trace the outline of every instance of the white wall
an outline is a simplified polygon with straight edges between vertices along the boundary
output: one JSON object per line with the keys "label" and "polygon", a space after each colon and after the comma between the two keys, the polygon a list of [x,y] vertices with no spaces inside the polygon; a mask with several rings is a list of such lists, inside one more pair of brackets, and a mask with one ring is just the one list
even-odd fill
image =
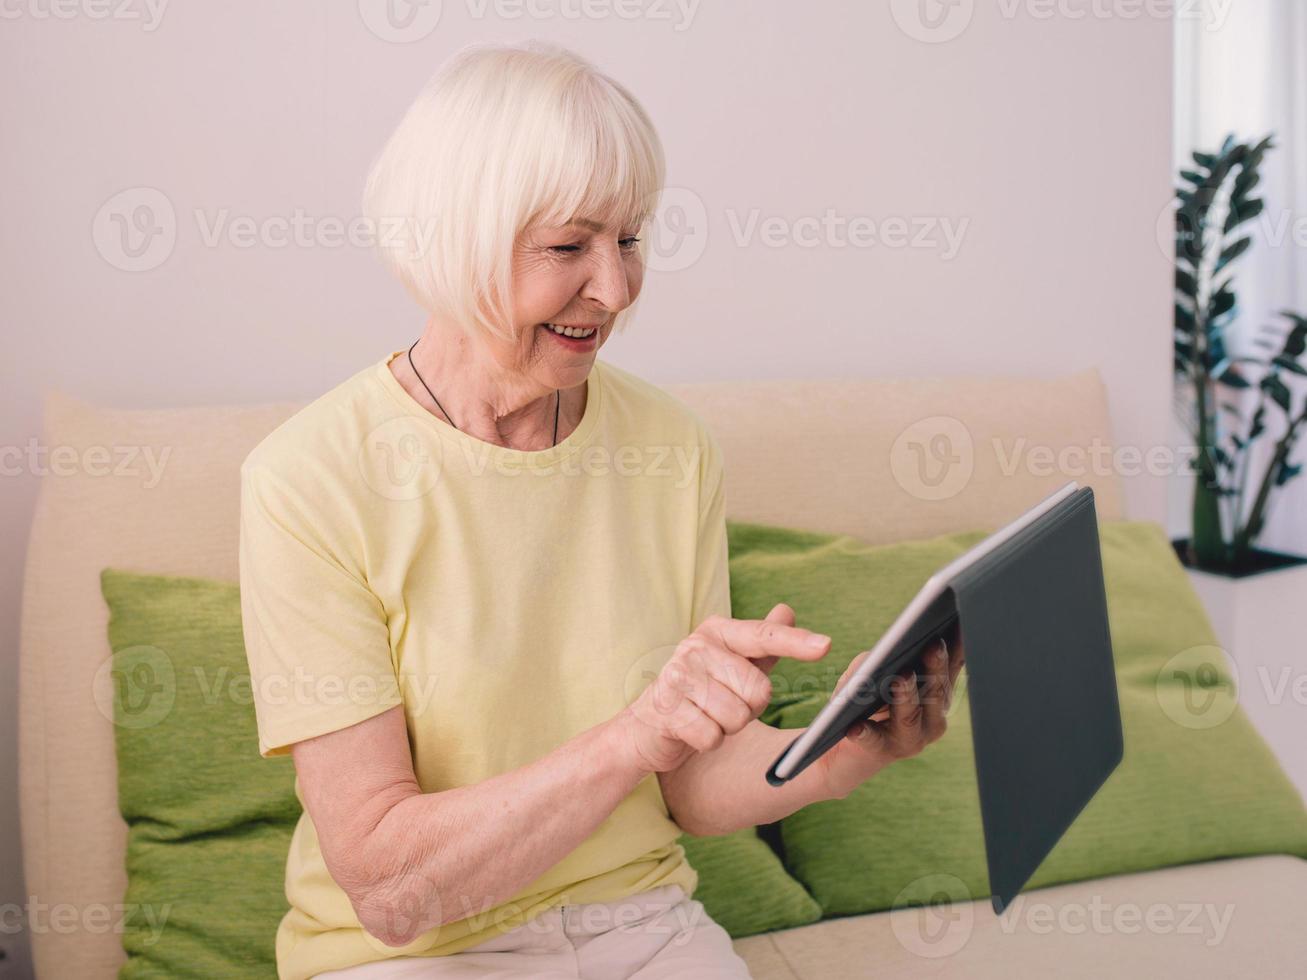
{"label": "white wall", "polygon": [[[577,0],[537,0],[533,8],[555,16],[478,17],[476,0],[446,0],[436,29],[409,44],[385,41],[384,1],[165,3],[156,26],[143,0],[125,0],[143,19],[98,19],[96,0],[73,0],[71,19],[52,19],[48,0],[7,0],[0,28],[0,185],[6,189],[0,244],[4,338],[0,446],[22,446],[39,433],[39,391],[53,387],[116,406],[157,406],[313,396],[416,335],[422,319],[369,253],[350,247],[205,244],[206,225],[222,218],[353,218],[364,167],[419,86],[449,51],[471,38],[543,36],[571,45],[630,86],[651,111],[667,147],[670,181],[701,214],[676,270],[649,275],[637,325],[603,355],[654,380],[992,373],[1049,374],[1098,365],[1110,387],[1117,442],[1145,448],[1166,444],[1170,354],[1170,262],[1155,227],[1170,194],[1170,23],[1079,0],[1013,2],[954,5],[940,33],[914,22],[915,0],[810,4],[701,0],[688,18],[673,5],[592,1],[590,19],[562,16]],[[5,631],[0,638],[0,903],[25,901],[18,870],[13,722],[18,600],[24,543],[39,478],[23,471],[2,481],[4,539],[16,543],[0,562]],[[96,214],[122,190],[141,186],[164,194],[176,214],[174,247],[145,253],[149,271],[123,272],[113,216]],[[821,220],[828,210],[843,220],[861,217],[892,240],[858,247],[830,237],[814,247],[736,238],[750,217]],[[1131,516],[1165,519],[1165,481],[1145,478],[1128,486]],[[937,223],[917,248],[896,243],[893,218],[907,220],[910,241],[928,219]],[[438,5],[413,8],[419,29]],[[954,255],[940,228],[962,235]]]}

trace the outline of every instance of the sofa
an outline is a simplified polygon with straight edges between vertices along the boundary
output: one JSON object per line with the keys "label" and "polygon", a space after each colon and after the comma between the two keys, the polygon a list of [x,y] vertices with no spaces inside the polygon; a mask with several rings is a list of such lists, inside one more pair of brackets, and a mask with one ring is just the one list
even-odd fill
{"label": "sofa", "polygon": [[[115,467],[83,465],[43,479],[26,556],[20,644],[19,765],[23,863],[28,894],[44,904],[120,903],[126,887],[124,856],[127,829],[117,807],[114,730],[102,699],[103,667],[111,655],[99,574],[108,565],[236,581],[239,462],[264,435],[301,406],[300,402],[145,410],[100,407],[55,391],[45,394],[43,443],[90,461],[98,446]],[[888,542],[994,526],[1072,477],[1094,488],[1100,522],[1126,517],[1118,478],[1091,466],[1072,474],[1013,462],[1012,446],[1080,449],[1111,446],[1109,406],[1096,370],[1046,378],[993,377],[700,383],[663,385],[702,416],[724,448],[728,518],[858,536],[867,542]],[[734,941],[757,980],[875,977],[1151,976],[1158,977],[1301,976],[1307,953],[1301,901],[1307,894],[1307,860],[1271,853],[1058,885],[1038,892],[1050,909],[1093,903],[1233,903],[1237,910],[1219,944],[1173,930],[1008,930],[984,900],[950,910],[966,922],[965,941],[942,953],[908,941],[921,910],[906,909],[836,918]],[[30,935],[38,978],[114,977],[126,956],[114,930],[35,930]]]}

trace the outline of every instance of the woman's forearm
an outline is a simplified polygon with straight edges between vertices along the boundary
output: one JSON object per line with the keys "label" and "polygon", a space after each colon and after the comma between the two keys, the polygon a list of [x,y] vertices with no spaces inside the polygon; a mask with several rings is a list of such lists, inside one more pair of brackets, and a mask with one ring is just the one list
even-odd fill
{"label": "woman's forearm", "polygon": [[802,729],[777,729],[755,719],[742,729],[726,738],[716,750],[698,754],[676,770],[661,774],[663,796],[673,817],[684,830],[698,836],[720,835],[748,827],[775,822],[814,802],[837,798],[824,782],[819,766],[812,766],[777,788],[766,782],[765,774],[780,753],[802,733]]}
{"label": "woman's forearm", "polygon": [[368,851],[386,862],[387,870],[364,901],[358,917],[368,931],[391,946],[405,945],[427,929],[495,909],[579,846],[647,774],[635,763],[616,718],[580,733],[538,760],[475,784],[435,793],[418,793],[405,797],[387,811],[367,840]]}

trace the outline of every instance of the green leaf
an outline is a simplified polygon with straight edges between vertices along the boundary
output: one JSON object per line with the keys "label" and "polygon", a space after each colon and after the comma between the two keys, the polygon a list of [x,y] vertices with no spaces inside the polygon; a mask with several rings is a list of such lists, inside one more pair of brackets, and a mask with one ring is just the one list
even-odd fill
{"label": "green leaf", "polygon": [[1279,367],[1301,376],[1307,376],[1307,368],[1296,361],[1283,355],[1278,355],[1270,361],[1275,366]]}
{"label": "green leaf", "polygon": [[1283,356],[1294,358],[1301,356],[1307,349],[1307,319],[1290,315],[1295,320],[1295,324],[1290,330],[1285,340],[1282,352]]}
{"label": "green leaf", "polygon": [[1250,237],[1244,237],[1237,240],[1222,251],[1214,270],[1219,272],[1222,268],[1241,255],[1251,246],[1252,241]]}
{"label": "green leaf", "polygon": [[1213,319],[1233,309],[1235,305],[1235,295],[1227,288],[1223,287],[1213,295],[1211,299],[1210,310],[1210,317]]}
{"label": "green leaf", "polygon": [[1237,208],[1232,208],[1227,217],[1223,227],[1223,232],[1227,234],[1239,225],[1261,214],[1264,208],[1264,202],[1259,198],[1246,201]]}
{"label": "green leaf", "polygon": [[1264,417],[1265,413],[1264,406],[1259,405],[1254,415],[1248,437],[1248,443],[1254,441],[1264,430]]}
{"label": "green leaf", "polygon": [[1245,198],[1248,192],[1260,182],[1260,174],[1245,163],[1244,168],[1235,179],[1232,186],[1232,197],[1236,200]]}
{"label": "green leaf", "polygon": [[1288,388],[1279,377],[1278,374],[1272,373],[1263,378],[1260,385],[1277,405],[1287,413],[1291,412],[1291,394]]}
{"label": "green leaf", "polygon": [[1216,381],[1229,387],[1240,389],[1245,389],[1251,387],[1250,383],[1232,365],[1218,373],[1214,369],[1213,374]]}

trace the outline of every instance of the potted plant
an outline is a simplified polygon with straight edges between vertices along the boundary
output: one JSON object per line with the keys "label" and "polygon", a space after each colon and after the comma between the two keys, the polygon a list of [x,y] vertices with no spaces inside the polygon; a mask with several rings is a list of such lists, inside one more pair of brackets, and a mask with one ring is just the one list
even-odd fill
{"label": "potted plant", "polygon": [[[1252,638],[1248,632],[1256,622],[1271,630],[1287,609],[1302,608],[1307,597],[1307,558],[1257,546],[1272,503],[1304,469],[1293,453],[1307,426],[1307,400],[1299,390],[1307,376],[1307,317],[1285,310],[1282,323],[1264,326],[1251,345],[1254,353],[1234,352],[1238,308],[1232,273],[1252,242],[1242,228],[1263,211],[1264,203],[1256,194],[1263,157],[1274,146],[1270,135],[1259,141],[1243,143],[1230,136],[1215,153],[1194,152],[1192,168],[1181,169],[1175,216],[1176,270],[1174,370],[1185,422],[1195,450],[1191,534],[1174,544],[1197,587],[1228,650],[1253,649],[1263,658],[1269,637]],[[1274,439],[1268,453],[1252,452]],[[1263,467],[1255,471],[1254,458],[1267,458]]]}

